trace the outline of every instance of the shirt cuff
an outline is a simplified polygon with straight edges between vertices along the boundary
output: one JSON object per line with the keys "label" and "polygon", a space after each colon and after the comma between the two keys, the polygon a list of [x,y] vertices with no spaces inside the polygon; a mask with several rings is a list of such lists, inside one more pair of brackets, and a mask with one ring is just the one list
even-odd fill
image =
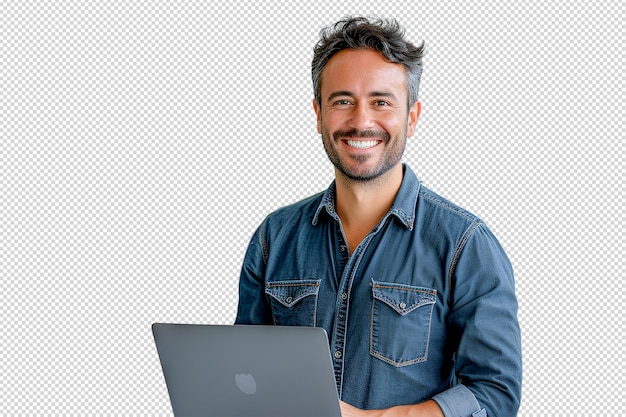
{"label": "shirt cuff", "polygon": [[432,399],[437,402],[437,403],[446,417],[465,417],[486,415],[486,412],[482,413],[481,412],[480,406],[475,396],[468,388],[461,384],[459,384],[451,388],[434,396]]}

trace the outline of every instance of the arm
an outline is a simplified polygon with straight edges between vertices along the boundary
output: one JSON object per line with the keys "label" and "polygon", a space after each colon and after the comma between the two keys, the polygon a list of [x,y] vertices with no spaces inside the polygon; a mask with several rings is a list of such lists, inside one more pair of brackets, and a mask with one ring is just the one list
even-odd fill
{"label": "arm", "polygon": [[264,277],[265,265],[263,250],[262,234],[265,224],[262,224],[253,235],[251,239],[244,259],[240,276],[239,287],[239,298],[237,316],[234,324],[272,324],[271,311],[265,296],[265,281]]}
{"label": "arm", "polygon": [[361,410],[350,405],[344,402],[340,403],[341,409],[342,417],[444,417],[444,415],[440,408],[435,401],[430,400],[420,404],[399,406],[381,410]]}
{"label": "arm", "polygon": [[517,302],[515,294],[513,271],[507,256],[496,238],[485,225],[481,224],[474,229],[457,251],[456,261],[450,265],[449,280],[452,290],[449,302],[450,312],[447,321],[449,343],[456,355],[455,359],[455,375],[458,385],[433,397],[447,416],[470,416],[472,412],[467,407],[469,397],[472,393],[481,410],[473,415],[508,417],[517,415],[521,394],[521,340],[517,314]]}

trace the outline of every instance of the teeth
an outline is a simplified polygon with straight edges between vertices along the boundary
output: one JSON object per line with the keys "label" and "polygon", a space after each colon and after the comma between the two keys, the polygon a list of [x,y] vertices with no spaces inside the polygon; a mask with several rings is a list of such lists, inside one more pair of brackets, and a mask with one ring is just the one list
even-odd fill
{"label": "teeth", "polygon": [[347,142],[349,146],[360,149],[365,149],[370,148],[375,146],[380,142],[376,140],[364,141],[356,141],[348,140]]}

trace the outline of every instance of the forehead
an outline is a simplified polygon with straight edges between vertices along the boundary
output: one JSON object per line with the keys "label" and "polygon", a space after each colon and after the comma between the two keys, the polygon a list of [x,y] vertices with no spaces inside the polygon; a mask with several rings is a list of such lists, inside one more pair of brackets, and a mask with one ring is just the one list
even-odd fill
{"label": "forehead", "polygon": [[322,97],[339,90],[349,91],[355,93],[366,93],[372,91],[392,91],[397,94],[407,94],[407,73],[403,65],[386,61],[379,52],[369,49],[345,49],[332,56],[325,66],[321,76],[321,89]]}

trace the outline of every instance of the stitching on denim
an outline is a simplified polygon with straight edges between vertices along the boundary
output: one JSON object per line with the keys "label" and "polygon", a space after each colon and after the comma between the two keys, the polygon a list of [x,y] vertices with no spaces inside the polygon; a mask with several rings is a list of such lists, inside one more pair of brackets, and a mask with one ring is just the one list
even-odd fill
{"label": "stitching on denim", "polygon": [[[312,326],[317,327],[317,311],[320,280],[303,280],[299,282],[279,281],[266,283],[265,294],[275,300],[283,306],[289,309],[293,308],[305,298],[313,296],[314,298],[313,321]],[[269,290],[276,288],[285,288],[283,287],[297,288],[295,287],[309,288],[301,293],[290,302],[288,302],[277,294]],[[275,325],[277,324],[275,318],[272,319]]]}
{"label": "stitching on denim", "polygon": [[263,260],[265,265],[266,264],[267,265],[269,255],[267,246],[266,241],[265,232],[265,228],[267,219],[261,224],[260,229],[259,237],[262,250]]}
{"label": "stitching on denim", "polygon": [[375,288],[392,289],[396,289],[405,291],[409,291],[421,293],[425,293],[431,295],[436,295],[437,291],[433,289],[429,289],[423,288],[425,289],[411,288],[406,286],[387,284],[389,285],[382,285],[378,283],[374,283]]}
{"label": "stitching on denim", "polygon": [[421,298],[405,308],[401,308],[398,304],[399,300],[389,297],[384,292],[379,294],[373,293],[373,298],[384,302],[401,315],[405,315],[422,306],[429,304],[436,304],[436,299],[437,291],[433,289],[422,287],[414,287],[403,285],[395,285],[391,283],[381,283],[375,282],[372,278],[372,285],[374,289],[387,289],[411,292],[417,294],[422,294]]}
{"label": "stitching on denim", "polygon": [[370,318],[370,354],[375,357],[381,360],[398,368],[426,361],[428,359],[428,355],[430,340],[430,336],[432,325],[432,313],[434,309],[434,303],[430,305],[432,305],[430,311],[428,331],[429,336],[426,341],[425,351],[423,356],[410,360],[401,362],[395,361],[388,358],[378,351],[374,350],[373,343],[373,316],[375,305],[375,303],[372,303],[372,312]]}
{"label": "stitching on denim", "polygon": [[[396,302],[383,295],[379,298],[372,293],[374,299],[372,302],[372,307],[370,317],[370,354],[374,357],[398,368],[426,361],[428,359],[428,355],[432,325],[432,316],[436,302],[436,299],[428,302],[418,303],[418,305],[406,312],[408,313],[413,311],[418,308],[430,305],[427,334],[426,343],[424,350],[424,355],[410,360],[399,362],[386,357],[380,352],[374,349],[374,313],[376,304],[375,300],[386,302],[380,299]],[[417,288],[413,289],[407,286],[393,285],[381,285],[372,280],[373,288],[379,288],[396,289],[416,292],[436,296],[437,291],[435,290],[428,291],[429,289],[421,290]]]}
{"label": "stitching on denim", "polygon": [[397,362],[387,358],[381,354],[375,351],[371,350],[370,354],[380,360],[392,365],[397,368],[411,365],[417,363],[423,362],[427,360],[428,352],[428,346],[430,339],[427,342],[426,352],[424,356],[409,361],[401,362]]}
{"label": "stitching on denim", "polygon": [[268,288],[277,287],[286,287],[305,286],[310,286],[317,287],[320,285],[319,281],[311,281],[300,283],[294,283],[288,282],[281,281],[277,282],[273,282],[267,283]]}
{"label": "stitching on denim", "polygon": [[[292,307],[306,297],[313,295],[317,297],[319,292],[320,282],[319,280],[303,280],[299,282],[279,281],[266,283],[266,293],[288,308]],[[290,302],[286,302],[283,298],[272,292],[267,291],[276,288],[285,288],[283,287],[296,288],[296,287],[309,288],[301,293]],[[316,302],[316,308],[317,306],[317,300]]]}
{"label": "stitching on denim", "polygon": [[[394,201],[394,204],[389,211],[389,213],[396,215],[407,228],[412,231],[414,226],[415,218],[415,213],[417,204],[413,205],[412,213],[408,213],[396,206]],[[422,186],[421,181],[417,178],[417,185],[412,189],[415,191],[416,199],[416,204],[420,194],[420,190]]]}
{"label": "stitching on denim", "polygon": [[[458,243],[449,266],[448,281],[448,285],[451,289],[453,276],[457,262],[464,247],[470,237],[477,228],[482,226],[482,221],[474,215],[465,210],[454,205],[449,202],[437,197],[436,194],[432,193],[428,188],[424,187],[424,191],[420,191],[420,195],[436,204],[465,218],[471,222]],[[448,302],[452,304],[452,291]]]}
{"label": "stitching on denim", "polygon": [[423,306],[436,303],[436,300],[428,298],[426,299],[422,299],[412,304],[406,308],[401,308],[398,304],[398,300],[382,295],[375,295],[374,298],[385,303],[400,315],[404,316],[416,309]]}
{"label": "stitching on denim", "polygon": [[428,199],[434,203],[451,211],[473,222],[481,222],[479,218],[465,210],[456,206],[449,202],[437,197],[431,193],[433,192],[425,188],[425,190],[420,192],[420,196]]}
{"label": "stitching on denim", "polygon": [[[356,248],[345,267],[344,272],[350,271],[347,281],[343,283],[343,275],[342,278],[342,283],[339,288],[344,288],[349,300],[350,299],[354,280],[361,263],[373,238],[378,232],[379,229],[375,229],[367,235]],[[338,376],[335,370],[335,378],[337,382],[337,387],[340,398],[343,391],[344,372],[345,362],[343,358],[343,354],[345,354],[346,343],[347,325],[350,315],[349,302],[343,312],[344,318],[344,322],[341,330],[342,334],[340,346],[342,354],[342,358],[338,360],[340,363],[340,372]],[[333,335],[333,341],[340,327],[338,322],[334,324]],[[335,311],[335,318],[339,317],[340,310]],[[340,220],[337,215],[338,222],[341,224]]]}
{"label": "stitching on denim", "polygon": [[[276,297],[274,293],[268,293],[270,296],[279,302],[284,306],[288,308],[290,308],[294,306],[304,299],[311,296],[318,297],[318,293],[314,291],[310,291],[312,292],[307,292],[299,295],[298,297],[294,298],[291,302],[287,302],[280,297]],[[316,304],[317,306],[317,302],[316,300]]]}
{"label": "stitching on denim", "polygon": [[[456,248],[453,256],[450,263],[448,278],[448,284],[449,288],[452,288],[452,281],[458,260],[463,249],[466,244],[469,240],[471,236],[474,232],[482,223],[474,223],[468,227],[463,235],[460,240]],[[449,303],[451,304],[453,300],[451,299],[453,291],[450,291],[450,296]]]}

